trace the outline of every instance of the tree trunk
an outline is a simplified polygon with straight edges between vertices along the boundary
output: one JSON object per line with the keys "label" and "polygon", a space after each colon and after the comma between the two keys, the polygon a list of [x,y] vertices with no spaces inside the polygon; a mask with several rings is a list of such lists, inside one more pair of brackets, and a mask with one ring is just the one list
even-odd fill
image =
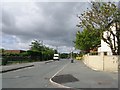
{"label": "tree trunk", "polygon": [[119,23],[120,22],[116,23],[116,34],[118,47],[117,50],[117,55],[120,55],[120,27]]}
{"label": "tree trunk", "polygon": [[117,54],[120,55],[120,29],[119,31],[118,29],[117,34],[118,45],[118,49]]}

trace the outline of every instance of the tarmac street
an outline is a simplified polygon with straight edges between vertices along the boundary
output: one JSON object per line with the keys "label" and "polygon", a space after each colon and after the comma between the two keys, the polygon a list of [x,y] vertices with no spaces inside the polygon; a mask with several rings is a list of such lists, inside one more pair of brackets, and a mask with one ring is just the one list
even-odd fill
{"label": "tarmac street", "polygon": [[[74,60],[74,63],[69,63],[69,65],[67,65],[67,67],[63,69],[60,73],[57,74],[57,78],[59,76],[64,75],[64,77],[62,76],[62,77],[61,81],[56,81],[59,83],[60,82],[62,85],[74,88],[118,88],[118,72],[113,72],[97,71],[93,70],[85,65],[82,61],[80,61]],[[71,79],[73,79],[73,81],[70,80],[69,77],[71,74]],[[66,80],[64,79],[68,79],[68,81]],[[63,81],[63,82],[62,84],[62,79]],[[67,83],[63,83],[65,82],[67,82]],[[68,78],[67,76],[68,74]],[[59,78],[57,79],[59,80]],[[75,80],[76,79],[78,80]]]}
{"label": "tarmac street", "polygon": [[5,88],[61,88],[57,86],[50,82],[50,77],[51,79],[52,77],[53,83],[55,79],[55,82],[59,83],[64,86],[75,88],[118,88],[118,73],[106,72],[99,71],[95,71],[86,66],[82,61],[80,61],[74,60],[74,63],[70,63],[72,62],[68,59],[64,59],[59,61],[54,61],[47,63],[42,63],[40,62],[34,63],[34,66],[18,70],[7,72],[2,74],[2,87]]}
{"label": "tarmac street", "polygon": [[55,61],[48,63],[43,63],[39,62],[41,63],[37,62],[39,63],[34,63],[34,67],[31,67],[23,69],[18,70],[5,73],[2,74],[2,88],[57,88],[56,86],[52,85],[49,81],[50,78],[65,65],[69,63],[69,60],[60,60],[62,61],[57,61],[53,62]]}

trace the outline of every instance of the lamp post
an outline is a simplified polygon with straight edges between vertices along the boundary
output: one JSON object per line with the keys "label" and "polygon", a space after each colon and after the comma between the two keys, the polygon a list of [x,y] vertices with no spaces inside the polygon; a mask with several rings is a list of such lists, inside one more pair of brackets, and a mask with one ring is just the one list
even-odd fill
{"label": "lamp post", "polygon": [[56,46],[57,54],[58,52],[58,46]]}
{"label": "lamp post", "polygon": [[73,53],[72,55],[73,51],[73,48],[71,48],[71,63],[74,63],[73,56],[72,57]]}
{"label": "lamp post", "polygon": [[42,58],[41,58],[43,62],[43,41],[42,40],[38,40],[40,41],[42,46],[41,49]]}

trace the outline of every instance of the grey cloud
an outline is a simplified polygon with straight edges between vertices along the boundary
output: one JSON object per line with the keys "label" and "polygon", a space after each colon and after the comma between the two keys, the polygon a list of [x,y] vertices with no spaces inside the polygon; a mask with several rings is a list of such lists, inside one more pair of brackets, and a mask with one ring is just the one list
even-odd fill
{"label": "grey cloud", "polygon": [[[42,13],[38,10],[37,14],[41,16],[41,14],[44,18],[45,19],[43,23],[40,19],[40,18],[35,19],[31,24],[31,26],[22,27],[18,27],[16,24],[16,14],[9,11],[7,11],[3,10],[3,15],[2,19],[3,27],[3,33],[11,35],[15,35],[19,38],[24,42],[33,40],[34,39],[45,40],[46,44],[53,45],[69,46],[73,45],[72,41],[73,41],[75,37],[76,27],[77,21],[76,14],[79,14],[81,10],[81,7],[84,7],[83,4],[85,5],[85,3],[75,3],[71,2],[57,3],[46,3],[40,2],[42,3],[37,3],[35,4],[41,11],[42,9]],[[32,19],[32,16],[31,17]]]}
{"label": "grey cloud", "polygon": [[2,23],[7,26],[15,25],[14,24],[15,22],[14,17],[10,14],[3,10],[2,11],[2,15],[3,19],[2,17]]}

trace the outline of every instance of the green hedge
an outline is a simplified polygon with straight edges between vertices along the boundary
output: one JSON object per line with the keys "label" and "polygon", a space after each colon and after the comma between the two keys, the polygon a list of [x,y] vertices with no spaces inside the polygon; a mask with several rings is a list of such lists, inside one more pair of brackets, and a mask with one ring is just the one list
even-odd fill
{"label": "green hedge", "polygon": [[2,65],[5,65],[13,63],[18,63],[31,62],[40,61],[44,61],[48,60],[53,59],[53,54],[52,53],[42,52],[28,50],[28,51],[18,54],[3,54],[2,57]]}

